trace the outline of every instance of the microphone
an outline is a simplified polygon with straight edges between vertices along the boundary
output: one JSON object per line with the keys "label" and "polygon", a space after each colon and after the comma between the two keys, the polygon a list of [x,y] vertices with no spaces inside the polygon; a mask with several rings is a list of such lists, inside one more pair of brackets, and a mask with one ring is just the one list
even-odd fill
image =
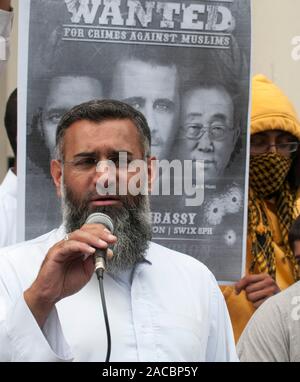
{"label": "microphone", "polygon": [[[103,213],[98,213],[100,212],[96,213],[91,213],[86,220],[85,224],[101,224],[105,226],[112,234],[114,230],[114,228],[113,223],[110,217]],[[100,275],[103,275],[103,273],[106,269],[106,257],[107,249],[104,249],[96,248],[95,257],[95,272]]]}
{"label": "microphone", "polygon": [[[106,255],[107,249],[102,249],[96,248],[95,257],[95,271],[99,282],[99,286],[101,298],[103,312],[106,329],[107,337],[107,352],[105,362],[109,362],[111,350],[111,338],[110,329],[107,311],[104,291],[103,278],[103,274],[106,269]],[[97,212],[99,213],[93,213],[87,217],[85,224],[101,224],[105,226],[112,234],[114,230],[113,222],[110,217],[103,213]]]}

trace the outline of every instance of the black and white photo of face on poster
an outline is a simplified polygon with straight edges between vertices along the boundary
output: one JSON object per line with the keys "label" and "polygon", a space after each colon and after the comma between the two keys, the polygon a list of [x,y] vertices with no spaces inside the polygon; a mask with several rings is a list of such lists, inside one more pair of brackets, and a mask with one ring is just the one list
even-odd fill
{"label": "black and white photo of face on poster", "polygon": [[110,98],[124,101],[140,111],[146,116],[151,132],[151,152],[158,160],[156,187],[151,196],[151,212],[153,241],[197,258],[210,268],[219,282],[232,282],[240,279],[245,257],[244,239],[245,235],[247,159],[247,129],[249,94],[250,48],[250,0],[185,1],[112,0],[108,2],[92,0],[26,0],[21,6],[21,29],[24,36],[28,36],[28,50],[21,57],[28,69],[24,74],[20,84],[26,97],[26,130],[20,143],[24,148],[24,163],[25,193],[19,197],[23,200],[24,210],[20,212],[25,220],[25,231],[22,239],[30,239],[45,233],[61,224],[60,201],[56,195],[50,172],[50,160],[55,157],[55,140],[56,128],[62,115],[73,106],[92,99]]}

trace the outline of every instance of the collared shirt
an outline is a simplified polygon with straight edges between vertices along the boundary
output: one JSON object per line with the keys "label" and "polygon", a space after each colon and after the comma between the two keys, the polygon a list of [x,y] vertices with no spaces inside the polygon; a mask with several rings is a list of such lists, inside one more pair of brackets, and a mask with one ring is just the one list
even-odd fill
{"label": "collared shirt", "polygon": [[[138,263],[132,272],[125,272],[119,276],[104,274],[104,286],[112,340],[111,361],[237,361],[237,358],[231,325],[225,302],[214,277],[204,265],[193,258],[151,242],[143,263]],[[95,275],[79,292],[58,302],[50,314],[41,331],[23,298],[23,293],[32,283],[49,248],[64,237],[64,229],[62,227],[34,240],[3,249],[0,254],[0,361],[104,361],[107,348],[106,334],[97,279]]]}
{"label": "collared shirt", "polygon": [[11,245],[16,243],[16,234],[17,212],[17,177],[10,169],[6,175],[0,187],[0,247]]}
{"label": "collared shirt", "polygon": [[[1,75],[4,65],[8,58],[9,54],[9,38],[12,24],[13,16],[13,12],[9,12],[2,10],[0,10],[0,75]],[[4,54],[4,57],[2,57],[2,54]]]}

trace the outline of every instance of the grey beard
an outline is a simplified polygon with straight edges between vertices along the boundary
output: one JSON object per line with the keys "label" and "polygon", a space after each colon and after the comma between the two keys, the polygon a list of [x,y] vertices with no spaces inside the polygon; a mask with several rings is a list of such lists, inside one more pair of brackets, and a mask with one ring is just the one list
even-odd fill
{"label": "grey beard", "polygon": [[106,206],[90,208],[88,205],[90,198],[90,194],[85,200],[78,202],[71,191],[64,186],[63,192],[62,203],[63,218],[66,231],[68,233],[80,228],[85,222],[90,213],[99,212],[106,214],[112,219],[114,226],[114,234],[117,238],[117,242],[112,248],[114,255],[107,263],[107,271],[117,274],[125,270],[131,269],[135,264],[144,260],[144,256],[149,246],[149,240],[151,240],[151,229],[149,199],[148,196],[138,195],[136,196],[122,197],[123,207]]}

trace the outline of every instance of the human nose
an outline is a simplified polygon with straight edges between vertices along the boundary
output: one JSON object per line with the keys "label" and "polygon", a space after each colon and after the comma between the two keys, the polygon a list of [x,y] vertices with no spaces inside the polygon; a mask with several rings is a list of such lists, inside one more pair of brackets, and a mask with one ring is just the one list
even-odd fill
{"label": "human nose", "polygon": [[277,153],[278,149],[276,145],[275,144],[272,144],[268,145],[268,147],[267,152],[276,153]]}
{"label": "human nose", "polygon": [[144,112],[143,112],[146,118],[152,135],[154,135],[158,133],[158,128],[155,117],[152,104],[150,103],[146,103],[144,110]]}
{"label": "human nose", "polygon": [[198,139],[197,146],[197,150],[205,152],[208,152],[213,151],[213,143],[210,137],[209,130],[208,128],[203,128],[202,134],[201,135]]}
{"label": "human nose", "polygon": [[99,194],[99,190],[101,190],[106,194],[113,186],[114,188],[116,184],[117,172],[116,167],[114,162],[109,160],[102,160],[97,163],[97,165],[94,180],[98,192]]}
{"label": "human nose", "polygon": [[278,150],[278,148],[276,144],[276,138],[272,136],[270,136],[266,142],[266,146],[267,146],[265,150],[265,152],[276,153]]}

